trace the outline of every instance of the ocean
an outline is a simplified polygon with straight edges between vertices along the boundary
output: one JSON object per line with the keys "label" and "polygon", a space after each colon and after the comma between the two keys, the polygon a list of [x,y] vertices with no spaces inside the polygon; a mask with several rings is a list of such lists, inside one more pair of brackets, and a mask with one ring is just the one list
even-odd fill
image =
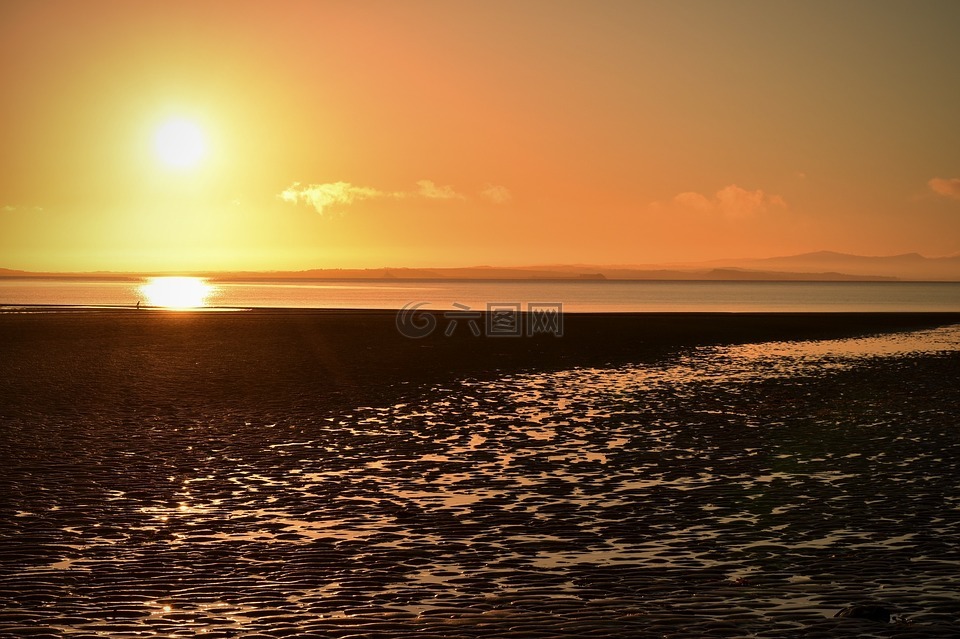
{"label": "ocean", "polygon": [[[488,304],[519,304],[523,310],[531,304],[563,304],[564,312],[799,312],[960,311],[960,282],[748,282],[684,281],[575,281],[351,280],[288,280],[248,282],[208,282],[210,289],[200,304],[206,308],[336,308],[399,309],[412,304],[421,304],[420,308],[440,310],[485,310]],[[139,300],[144,306],[150,303],[141,290],[145,282],[66,279],[4,279],[0,281],[0,305],[135,306]]]}

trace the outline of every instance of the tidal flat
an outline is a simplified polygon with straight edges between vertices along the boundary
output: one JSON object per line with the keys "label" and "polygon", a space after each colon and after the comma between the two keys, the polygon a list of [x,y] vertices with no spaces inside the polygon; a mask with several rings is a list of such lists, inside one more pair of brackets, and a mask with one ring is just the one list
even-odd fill
{"label": "tidal flat", "polygon": [[[960,631],[960,430],[960,328],[944,315],[786,316],[573,316],[563,338],[410,340],[394,334],[386,313],[163,313],[75,312],[0,314],[3,388],[0,392],[0,633],[5,636],[656,637],[955,637]],[[832,616],[847,606],[866,603],[889,607],[892,623]]]}

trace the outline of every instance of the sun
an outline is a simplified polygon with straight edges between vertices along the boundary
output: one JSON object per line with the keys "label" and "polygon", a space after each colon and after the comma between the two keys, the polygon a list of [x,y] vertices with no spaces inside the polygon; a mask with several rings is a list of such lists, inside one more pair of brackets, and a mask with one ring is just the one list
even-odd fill
{"label": "sun", "polygon": [[192,277],[155,277],[139,287],[140,292],[146,297],[150,306],[160,307],[172,309],[182,309],[197,308],[205,306],[207,297],[213,292],[213,288],[200,278]]}
{"label": "sun", "polygon": [[197,124],[188,120],[178,118],[167,121],[157,130],[155,137],[155,150],[160,160],[170,166],[180,168],[189,168],[197,165],[203,158],[206,153],[206,144],[203,132]]}

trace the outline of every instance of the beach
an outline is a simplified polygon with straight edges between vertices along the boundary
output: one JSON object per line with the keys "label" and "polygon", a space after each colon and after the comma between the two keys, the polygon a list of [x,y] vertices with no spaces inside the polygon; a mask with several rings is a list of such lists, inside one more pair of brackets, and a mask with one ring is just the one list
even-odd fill
{"label": "beach", "polygon": [[[431,313],[438,327],[424,339],[405,338],[397,329],[397,311],[255,309],[235,312],[197,312],[47,309],[57,311],[1,314],[5,415],[24,411],[41,415],[76,414],[109,417],[147,417],[151,414],[226,417],[232,414],[284,419],[387,401],[445,381],[466,377],[488,377],[521,370],[552,370],[575,366],[602,366],[656,360],[685,347],[704,344],[844,337],[874,332],[927,327],[954,321],[960,313],[683,313],[565,314],[562,338],[549,333],[517,337],[474,337],[465,318],[447,338],[448,319],[440,312]],[[484,331],[484,313],[474,322]]]}
{"label": "beach", "polygon": [[[944,349],[865,358],[753,353],[754,344],[803,340],[842,340],[939,329],[960,322],[952,313],[807,313],[565,314],[561,335],[473,336],[466,315],[447,337],[450,316],[433,313],[438,329],[420,340],[400,335],[395,311],[271,310],[188,312],[50,308],[0,314],[0,636],[398,637],[796,637],[955,637],[959,631],[960,514],[959,355]],[[889,623],[831,616],[844,606],[881,601],[897,617]]]}

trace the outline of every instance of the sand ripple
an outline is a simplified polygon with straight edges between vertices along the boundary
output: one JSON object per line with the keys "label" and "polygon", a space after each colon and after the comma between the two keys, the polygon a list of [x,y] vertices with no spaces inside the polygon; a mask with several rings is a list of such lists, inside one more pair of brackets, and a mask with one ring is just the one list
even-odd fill
{"label": "sand ripple", "polygon": [[[923,348],[889,348],[890,338],[867,349],[862,339],[817,346],[775,345],[696,350],[662,366],[517,375],[490,382],[462,381],[394,406],[366,407],[331,415],[162,413],[141,421],[104,414],[3,423],[0,540],[0,635],[47,636],[364,637],[530,637],[549,636],[634,637],[959,636],[960,451],[957,332],[926,332]],[[831,615],[849,604],[872,601],[889,604],[906,621],[886,625]]]}

